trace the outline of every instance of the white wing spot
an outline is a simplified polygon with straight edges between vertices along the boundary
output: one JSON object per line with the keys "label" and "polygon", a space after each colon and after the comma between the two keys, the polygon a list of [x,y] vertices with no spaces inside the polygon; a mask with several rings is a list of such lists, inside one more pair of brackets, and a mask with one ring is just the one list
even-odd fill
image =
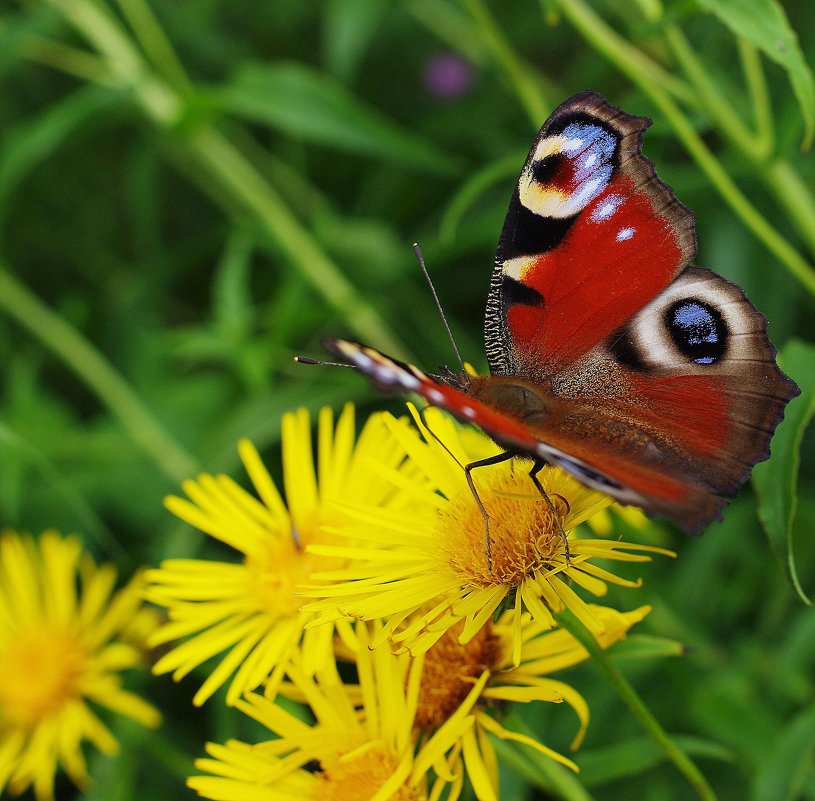
{"label": "white wing spot", "polygon": [[472,419],[476,417],[476,411],[470,406],[463,406],[461,409],[461,413],[466,417]]}
{"label": "white wing spot", "polygon": [[631,239],[635,235],[636,229],[631,227],[627,227],[619,230],[616,236],[616,241],[623,241]]}
{"label": "white wing spot", "polygon": [[370,370],[370,375],[377,381],[384,384],[395,384],[399,382],[399,376],[393,369],[385,365],[377,364]]}
{"label": "white wing spot", "polygon": [[618,209],[622,203],[623,199],[620,195],[609,195],[603,203],[593,209],[589,218],[594,222],[601,222],[610,218]]}

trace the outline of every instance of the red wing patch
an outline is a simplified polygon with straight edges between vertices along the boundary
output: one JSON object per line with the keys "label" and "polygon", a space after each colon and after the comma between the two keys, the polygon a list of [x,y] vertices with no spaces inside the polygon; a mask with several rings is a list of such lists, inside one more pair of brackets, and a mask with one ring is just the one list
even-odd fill
{"label": "red wing patch", "polygon": [[683,259],[677,233],[669,220],[655,213],[651,199],[643,192],[636,192],[631,178],[621,177],[611,181],[607,188],[578,215],[558,247],[534,257],[517,259],[503,264],[503,275],[537,292],[541,298],[540,304],[530,306],[523,303],[507,304],[506,315],[511,349],[516,355],[518,372],[552,375],[574,362],[613,332],[673,280]]}
{"label": "red wing patch", "polygon": [[496,255],[485,325],[488,358],[492,374],[536,376],[542,382],[588,352],[670,284],[695,255],[694,215],[677,201],[670,188],[656,177],[653,164],[641,154],[642,133],[651,121],[627,114],[605,102],[599,95],[587,91],[562,104],[544,124],[530,151],[512,197]]}

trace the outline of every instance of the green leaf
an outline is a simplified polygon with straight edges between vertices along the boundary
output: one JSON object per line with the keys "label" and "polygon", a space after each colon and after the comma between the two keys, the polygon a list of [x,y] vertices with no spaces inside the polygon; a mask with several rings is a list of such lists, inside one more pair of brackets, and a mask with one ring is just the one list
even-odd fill
{"label": "green leaf", "polygon": [[5,131],[0,142],[0,205],[4,204],[15,188],[34,167],[51,156],[67,139],[86,123],[92,120],[98,120],[104,111],[120,101],[120,95],[107,88],[92,86],[82,88],[51,105],[41,114]]}
{"label": "green leaf", "polygon": [[290,136],[348,151],[395,162],[402,166],[443,174],[455,174],[459,169],[459,163],[418,136],[396,124],[355,96],[332,78],[301,65],[291,63],[261,64],[254,63],[241,67],[231,82],[214,92],[214,100],[225,110],[256,122],[264,123]]}
{"label": "green leaf", "polygon": [[815,705],[812,705],[785,728],[780,738],[767,749],[754,785],[751,797],[755,801],[793,801],[800,798],[815,755]]}
{"label": "green leaf", "polygon": [[[582,751],[577,758],[582,782],[588,787],[594,787],[612,781],[640,775],[666,761],[665,754],[656,743],[646,737],[632,737],[607,748]],[[733,754],[728,750],[712,742],[695,737],[676,736],[671,738],[682,751],[690,756],[701,757],[726,761],[733,761]]]}
{"label": "green leaf", "polygon": [[[0,452],[7,467],[13,456],[35,471],[40,492],[46,487],[52,490],[54,494],[65,506],[67,511],[74,516],[81,530],[99,545],[107,555],[117,560],[118,564],[132,567],[131,559],[115,535],[82,494],[54,462],[33,443],[0,422]],[[42,427],[44,415],[40,414],[37,419]]]}
{"label": "green leaf", "polygon": [[685,645],[677,640],[657,636],[640,634],[627,635],[625,640],[616,643],[608,654],[614,659],[644,659],[683,656],[686,651]]}
{"label": "green leaf", "polygon": [[736,35],[754,44],[770,59],[781,65],[786,71],[799,104],[805,125],[803,147],[807,149],[811,145],[815,131],[815,80],[801,50],[796,33],[791,27],[783,7],[775,0],[698,0],[700,7],[714,14]]}
{"label": "green leaf", "polygon": [[236,228],[231,231],[219,263],[213,286],[213,315],[220,331],[225,337],[234,342],[243,341],[251,329],[253,313],[250,284],[253,254],[255,245],[254,238],[248,231],[242,228]]}
{"label": "green leaf", "polygon": [[326,64],[330,72],[342,80],[348,82],[352,81],[358,71],[360,63],[378,29],[379,23],[387,8],[386,0],[367,0],[361,4],[358,0],[330,0],[325,7],[325,20],[323,30],[323,49]]}
{"label": "green leaf", "polygon": [[20,62],[31,56],[32,43],[40,37],[49,38],[62,28],[62,22],[57,11],[43,4],[25,9],[23,13],[14,12],[10,4],[4,7],[0,22],[0,77],[19,71]]}
{"label": "green leaf", "polygon": [[800,460],[800,446],[805,431],[815,412],[815,378],[811,369],[815,361],[815,347],[799,340],[791,340],[779,354],[779,362],[783,368],[798,384],[802,393],[788,404],[783,421],[778,427],[772,442],[772,460],[756,465],[753,471],[753,481],[759,500],[758,514],[773,547],[785,561],[792,586],[803,602],[811,604],[800,583],[794,556],[792,537],[797,503],[797,479]]}
{"label": "green leaf", "polygon": [[[501,764],[528,781],[531,785],[541,788],[552,798],[564,801],[592,801],[592,797],[584,787],[581,780],[572,771],[543,754],[531,748],[512,742],[491,738],[493,744]],[[534,733],[527,730],[525,734],[535,737]],[[512,730],[519,731],[521,727],[514,725]]]}
{"label": "green leaf", "polygon": [[418,20],[442,42],[473,64],[483,65],[488,59],[488,53],[478,27],[470,14],[463,10],[460,3],[452,3],[445,0],[412,0],[403,7]]}
{"label": "green leaf", "polygon": [[517,151],[504,158],[491,162],[485,166],[473,172],[470,176],[461,186],[448,204],[441,221],[439,228],[439,237],[442,242],[449,245],[455,242],[460,224],[463,217],[481,198],[492,185],[514,177],[518,172],[518,165],[523,164],[525,157],[525,152]]}

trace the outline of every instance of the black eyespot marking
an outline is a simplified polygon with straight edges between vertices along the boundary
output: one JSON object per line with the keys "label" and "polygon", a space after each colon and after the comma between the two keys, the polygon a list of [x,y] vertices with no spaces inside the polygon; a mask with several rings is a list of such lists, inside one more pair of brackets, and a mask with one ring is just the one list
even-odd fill
{"label": "black eyespot marking", "polygon": [[543,307],[545,300],[539,291],[509,276],[504,275],[501,286],[501,297],[505,315],[507,309],[511,306],[518,304],[533,307]]}
{"label": "black eyespot marking", "polygon": [[534,162],[532,166],[532,175],[535,181],[540,184],[545,185],[551,184],[563,167],[564,157],[560,154],[552,154]]}
{"label": "black eyespot marking", "polygon": [[671,337],[679,351],[697,364],[705,365],[714,363],[724,355],[727,346],[728,334],[727,326],[720,312],[712,306],[692,298],[675,302],[665,311],[665,322]]}
{"label": "black eyespot marking", "polygon": [[628,327],[622,327],[611,334],[607,341],[607,348],[612,357],[621,365],[643,373],[652,370],[651,366],[644,361],[641,353]]}

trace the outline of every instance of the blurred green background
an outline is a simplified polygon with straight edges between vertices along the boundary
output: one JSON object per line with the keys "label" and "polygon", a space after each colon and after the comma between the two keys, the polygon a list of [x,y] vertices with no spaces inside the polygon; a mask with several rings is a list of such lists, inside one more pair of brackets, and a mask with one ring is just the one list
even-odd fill
{"label": "blurred green background", "polygon": [[[629,112],[653,118],[643,150],[697,218],[700,263],[739,283],[768,318],[775,345],[814,338],[815,158],[809,148],[815,117],[815,10],[809,0],[687,0],[620,3],[582,0],[429,0],[221,1],[54,0],[4,5],[0,14],[0,348],[3,367],[0,426],[0,515],[6,528],[79,532],[97,556],[115,561],[124,575],[168,556],[224,555],[161,508],[161,499],[200,470],[238,473],[235,443],[250,436],[276,471],[280,416],[284,410],[355,400],[363,411],[403,408],[345,371],[294,365],[293,355],[322,356],[321,335],[345,333],[433,368],[455,360],[410,246],[419,240],[463,356],[483,370],[483,312],[494,250],[512,187],[534,134],[552,108],[577,91],[592,87]],[[750,485],[700,540],[657,526],[647,536],[675,547],[680,558],[642,569],[646,587],[609,598],[623,609],[650,602],[656,609],[640,630],[685,642],[690,651],[680,659],[626,659],[622,665],[662,724],[688,748],[722,799],[815,799],[815,615],[791,589],[787,536],[791,527],[802,592],[815,591],[812,439],[804,438],[796,493],[797,438],[812,408],[813,350],[795,342],[782,361],[804,390],[773,459],[757,478],[769,542]],[[200,711],[188,703],[196,683],[144,678],[139,689],[163,708],[168,722],[159,734],[117,725],[124,751],[115,761],[94,759],[95,787],[83,794],[62,783],[60,799],[193,798],[182,785],[205,742],[253,732],[216,699]],[[566,676],[591,702],[592,722],[578,762],[587,799],[688,799],[692,791],[652,747],[591,664]],[[528,722],[552,747],[566,749],[575,723],[563,709],[535,709]],[[561,797],[507,770],[501,801]]]}

